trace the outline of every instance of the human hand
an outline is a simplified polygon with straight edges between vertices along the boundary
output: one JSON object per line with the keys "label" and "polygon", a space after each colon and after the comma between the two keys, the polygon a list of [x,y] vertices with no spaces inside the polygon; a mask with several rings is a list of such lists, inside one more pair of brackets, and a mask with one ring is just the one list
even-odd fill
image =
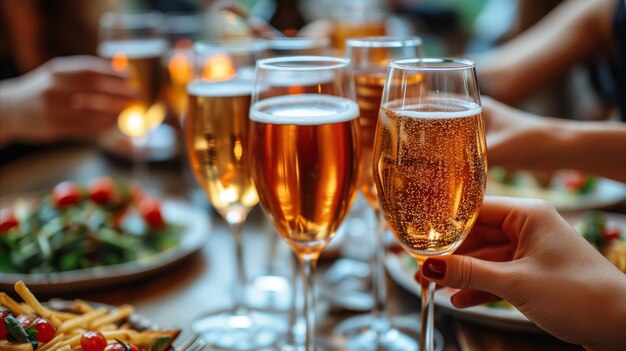
{"label": "human hand", "polygon": [[451,302],[457,307],[463,308],[502,298],[508,301],[538,326],[565,341],[600,350],[620,349],[626,342],[626,336],[623,332],[623,323],[626,319],[626,276],[610,263],[578,234],[551,206],[542,200],[515,199],[499,197],[486,197],[476,225],[456,254],[426,259],[421,270],[422,280],[428,279],[441,285],[461,289],[452,296]]}
{"label": "human hand", "polygon": [[556,129],[549,129],[555,127],[552,119],[541,117],[515,109],[488,97],[482,96],[481,100],[486,129],[486,139],[488,150],[489,164],[516,169],[541,170],[545,167],[545,163],[549,160],[551,152],[549,143],[551,139],[550,133],[559,133]]}
{"label": "human hand", "polygon": [[82,139],[91,137],[116,123],[118,114],[136,98],[137,94],[129,85],[124,74],[114,71],[108,61],[102,58],[87,56],[71,56],[52,59],[36,69],[20,77],[1,82],[2,105],[2,125],[9,140],[20,140],[30,142],[47,142],[66,138],[75,139]]}

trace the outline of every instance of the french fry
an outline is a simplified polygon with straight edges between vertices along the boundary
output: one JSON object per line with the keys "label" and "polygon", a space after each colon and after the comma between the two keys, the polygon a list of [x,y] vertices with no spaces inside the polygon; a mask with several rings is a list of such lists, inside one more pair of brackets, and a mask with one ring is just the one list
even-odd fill
{"label": "french fry", "polygon": [[20,304],[18,303],[5,293],[1,291],[0,296],[0,305],[2,305],[6,307],[15,315],[26,314],[30,314],[30,310],[24,307]]}
{"label": "french fry", "polygon": [[54,310],[50,310],[51,313],[59,319],[59,321],[64,322],[71,319],[75,318],[79,316],[79,314],[72,313],[59,311]]}
{"label": "french fry", "polygon": [[77,313],[82,314],[89,312],[94,310],[94,308],[85,302],[77,299],[77,300],[74,301],[74,308]]}
{"label": "french fry", "polygon": [[84,314],[76,318],[63,322],[58,329],[59,332],[69,331],[72,329],[79,327],[83,327],[86,328],[92,320],[101,316],[107,314],[107,309],[103,307]]}
{"label": "french fry", "polygon": [[5,351],[33,351],[32,345],[29,343],[19,343],[15,344],[5,340],[1,340],[3,341],[0,341],[0,350]]}
{"label": "french fry", "polygon": [[93,320],[89,325],[89,329],[97,329],[101,326],[107,324],[118,322],[124,320],[134,312],[134,308],[129,305],[123,305],[118,308],[112,312],[106,315]]}
{"label": "french fry", "polygon": [[50,311],[43,307],[40,303],[32,293],[21,280],[15,283],[14,289],[22,298],[36,313],[45,318],[49,320],[54,325],[58,328],[61,323]]}
{"label": "french fry", "polygon": [[[125,343],[131,343],[146,351],[157,338],[168,336],[172,342],[179,334],[179,330],[165,331],[137,331],[129,321],[129,317],[134,311],[134,307],[130,305],[123,305],[113,310],[103,307],[96,308],[81,300],[74,300],[72,312],[54,310],[43,306],[21,280],[15,284],[15,290],[25,302],[20,304],[5,293],[0,293],[0,305],[7,307],[13,314],[38,315],[47,319],[57,327],[56,335],[48,342],[40,344],[37,351],[82,351],[81,341],[83,334],[87,331],[100,331],[109,345],[115,343],[119,340]],[[0,339],[0,351],[34,351],[31,343],[18,343]]]}
{"label": "french fry", "polygon": [[65,336],[65,334],[61,333],[59,334],[58,334],[52,339],[48,342],[44,344],[36,350],[39,351],[48,351],[53,347],[61,342]]}

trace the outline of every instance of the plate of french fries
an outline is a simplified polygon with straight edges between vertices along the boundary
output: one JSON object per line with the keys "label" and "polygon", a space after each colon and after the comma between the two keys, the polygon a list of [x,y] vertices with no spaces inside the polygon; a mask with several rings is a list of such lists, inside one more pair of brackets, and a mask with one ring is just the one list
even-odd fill
{"label": "plate of french fries", "polygon": [[134,308],[130,304],[117,307],[78,300],[53,300],[42,304],[22,281],[18,281],[13,288],[24,302],[17,301],[4,292],[0,292],[0,350],[5,351],[148,351],[171,351],[176,349],[172,344],[179,334],[181,330],[162,330],[134,313]]}

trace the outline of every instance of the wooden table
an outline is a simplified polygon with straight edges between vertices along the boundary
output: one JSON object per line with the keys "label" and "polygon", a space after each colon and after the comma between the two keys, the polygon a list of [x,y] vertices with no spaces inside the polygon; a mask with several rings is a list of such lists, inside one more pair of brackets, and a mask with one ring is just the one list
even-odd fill
{"label": "wooden table", "polygon": [[[125,303],[133,304],[141,315],[165,327],[175,327],[188,330],[192,320],[203,312],[226,307],[231,303],[230,284],[234,275],[232,268],[232,243],[230,235],[220,219],[213,216],[208,242],[201,251],[158,275],[135,282],[92,291],[69,292],[62,298],[77,298],[117,305]],[[130,163],[108,157],[92,145],[65,145],[34,154],[10,163],[0,169],[0,196],[51,188],[60,181],[69,179],[84,183],[94,176],[108,174],[130,177]],[[534,333],[528,334],[488,328],[481,325],[464,322],[439,311],[435,321],[445,340],[445,350],[578,350],[583,348],[566,344],[546,334]],[[186,199],[210,212],[207,202],[201,196],[183,162],[174,161],[160,164],[151,164],[146,182],[148,187],[165,194],[172,194]],[[247,268],[253,271],[258,268],[260,254],[255,254],[260,246],[267,245],[267,235],[262,228],[264,219],[260,210],[254,210],[245,227]],[[419,299],[410,293],[403,290],[389,279],[388,308],[391,314],[402,314],[417,313],[419,309]],[[330,329],[339,321],[354,314],[345,312],[317,316],[321,331]]]}

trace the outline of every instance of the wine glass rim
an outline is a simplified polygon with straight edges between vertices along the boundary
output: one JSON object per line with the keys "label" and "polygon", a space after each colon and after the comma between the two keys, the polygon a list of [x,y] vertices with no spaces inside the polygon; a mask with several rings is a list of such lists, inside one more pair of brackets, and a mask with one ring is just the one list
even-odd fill
{"label": "wine glass rim", "polygon": [[276,37],[278,38],[267,39],[267,45],[268,49],[278,50],[299,49],[325,48],[329,46],[330,42],[328,38],[317,38],[295,37]]}
{"label": "wine glass rim", "polygon": [[138,28],[145,28],[153,25],[162,25],[164,22],[164,16],[162,12],[153,10],[138,10],[136,11],[109,11],[104,13],[100,18],[99,25],[103,28],[112,28],[117,25],[122,24],[124,27],[137,29]]}
{"label": "wine glass rim", "polygon": [[346,46],[356,48],[394,48],[415,46],[416,47],[420,46],[424,43],[421,38],[417,36],[371,36],[367,37],[350,38],[346,40]]}
{"label": "wine glass rim", "polygon": [[267,40],[254,38],[254,39],[243,38],[241,39],[217,40],[206,40],[196,41],[194,44],[194,49],[198,54],[221,52],[233,53],[258,52],[265,50],[267,47]]}
{"label": "wine glass rim", "polygon": [[[256,64],[257,69],[280,71],[316,71],[345,68],[349,66],[351,61],[348,57],[325,56],[285,56],[258,60]],[[299,63],[328,63],[324,65],[296,65]],[[287,63],[291,65],[282,65]]]}
{"label": "wine glass rim", "polygon": [[428,58],[409,58],[393,60],[389,63],[389,68],[394,68],[407,70],[424,71],[454,71],[471,69],[475,69],[475,63],[473,60],[461,58],[450,58],[446,57],[438,58],[430,57]]}

